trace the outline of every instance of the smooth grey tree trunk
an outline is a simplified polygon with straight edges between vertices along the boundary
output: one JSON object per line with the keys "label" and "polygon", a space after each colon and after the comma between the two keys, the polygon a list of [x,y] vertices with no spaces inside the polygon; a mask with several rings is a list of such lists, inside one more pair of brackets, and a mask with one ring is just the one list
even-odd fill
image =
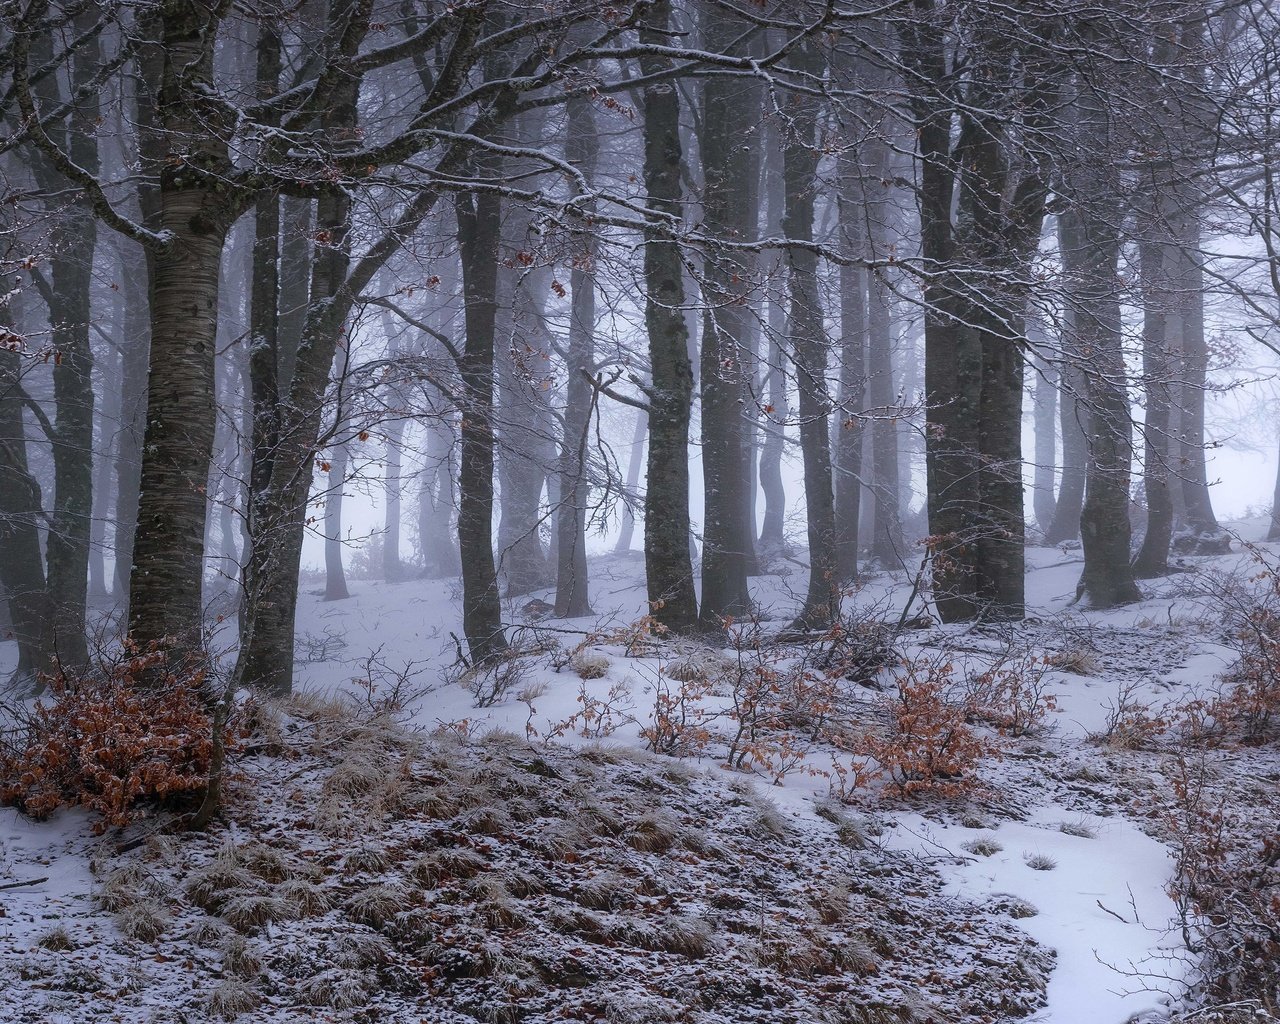
{"label": "smooth grey tree trunk", "polygon": [[[646,288],[645,314],[651,369],[649,435],[645,500],[645,557],[648,600],[653,618],[674,633],[691,631],[697,624],[697,606],[690,553],[689,478],[688,447],[694,375],[688,349],[689,333],[681,310],[684,302],[683,264],[677,244],[669,236],[680,227],[681,169],[682,153],[679,122],[679,94],[672,80],[656,80],[644,88],[644,181],[650,226],[645,233],[644,272]],[[648,10],[640,31],[641,46],[668,46],[671,42],[671,0],[656,0]],[[639,59],[642,75],[659,76],[673,65],[670,58],[649,51]]]}
{"label": "smooth grey tree trunk", "polygon": [[619,537],[615,547],[615,553],[625,553],[632,549],[635,521],[631,503],[639,485],[640,471],[644,461],[644,452],[647,434],[648,414],[643,410],[636,410],[632,439],[629,448],[628,463]]}
{"label": "smooth grey tree trunk", "polygon": [[[751,612],[747,576],[755,560],[749,452],[749,420],[745,414],[752,363],[754,314],[747,295],[755,273],[753,256],[712,247],[705,251],[702,281],[704,314],[699,375],[704,493],[701,626],[710,632],[722,631],[724,621]],[[750,79],[727,77],[708,80],[703,87],[699,142],[704,181],[702,202],[704,227],[716,236],[741,241],[754,238],[758,216],[756,187],[759,179],[757,146],[751,134],[759,125],[763,95],[757,83]],[[730,52],[743,36],[744,23],[709,7],[703,11],[703,47],[713,52]]]}
{"label": "smooth grey tree trunk", "polygon": [[483,192],[473,196],[459,195],[455,202],[461,258],[465,315],[465,341],[461,370],[463,393],[461,432],[460,501],[458,528],[463,584],[463,626],[472,663],[482,663],[502,654],[507,647],[501,620],[500,596],[493,551],[495,342],[501,202],[493,193]]}
{"label": "smooth grey tree trunk", "polygon": [[[51,671],[54,651],[53,619],[38,528],[43,514],[41,488],[29,469],[22,397],[23,357],[8,345],[0,345],[0,586],[8,606],[10,627],[19,652],[16,670],[10,681],[15,692],[23,697],[40,689],[39,673]],[[0,331],[13,334],[17,326],[11,307],[17,300],[0,304]]]}
{"label": "smooth grey tree trunk", "polygon": [[[891,304],[892,288],[884,268],[867,275],[868,292],[867,399],[873,419],[870,426],[871,462],[871,487],[875,505],[873,527],[870,539],[870,554],[885,566],[901,565],[904,553],[901,530],[898,417],[893,354],[894,343]],[[884,188],[873,187],[864,198],[865,229],[868,255],[875,260],[886,260],[894,242],[891,232],[895,212],[888,206]],[[887,140],[876,138],[868,141],[865,147],[868,179],[876,185],[890,177],[890,150]]]}
{"label": "smooth grey tree trunk", "polygon": [[[1168,557],[1173,529],[1173,506],[1170,493],[1170,462],[1172,455],[1169,432],[1171,408],[1168,316],[1170,298],[1167,275],[1167,245],[1157,237],[1144,239],[1139,244],[1143,310],[1142,346],[1143,358],[1143,386],[1146,396],[1146,409],[1143,426],[1143,485],[1147,511],[1146,528],[1141,548],[1133,563],[1134,576],[1140,579],[1158,577],[1168,572]],[[1160,232],[1159,215],[1141,225],[1149,232]]]}
{"label": "smooth grey tree trunk", "polygon": [[[555,612],[558,617],[578,617],[591,614],[586,546],[586,527],[590,489],[587,473],[587,457],[594,391],[585,377],[594,371],[595,298],[596,286],[595,249],[589,232],[580,236],[581,252],[575,259],[570,275],[571,305],[566,366],[565,408],[558,469],[560,485],[554,525],[558,535]],[[566,159],[577,167],[589,183],[595,179],[599,145],[591,100],[577,97],[567,104],[568,134],[566,141]]]}
{"label": "smooth grey tree trunk", "polygon": [[[1047,537],[1056,510],[1055,487],[1057,460],[1058,372],[1051,362],[1039,356],[1033,356],[1032,363],[1034,378],[1033,416],[1034,428],[1033,511],[1041,535]],[[1034,342],[1043,352],[1046,339],[1043,332],[1037,331]]]}
{"label": "smooth grey tree trunk", "polygon": [[[839,272],[841,341],[839,406],[834,417],[834,472],[837,560],[841,582],[850,582],[857,576],[860,535],[861,476],[863,460],[864,433],[863,419],[866,391],[867,312],[866,271],[852,265],[843,265]],[[866,255],[864,198],[860,167],[853,153],[844,153],[839,161],[840,191],[837,199],[841,245],[854,257]]]}
{"label": "smooth grey tree trunk", "polygon": [[[786,492],[781,469],[785,444],[784,431],[790,416],[788,405],[788,380],[784,367],[785,355],[783,345],[787,329],[786,286],[783,260],[779,255],[768,269],[768,337],[763,374],[764,402],[762,421],[766,428],[759,463],[759,481],[765,504],[758,545],[759,555],[764,562],[785,551]],[[764,134],[765,151],[762,177],[768,236],[775,237],[781,234],[785,205],[785,196],[782,140],[771,118],[770,127]]]}
{"label": "smooth grey tree trunk", "polygon": [[1091,86],[1077,90],[1075,138],[1089,143],[1078,145],[1079,163],[1068,169],[1067,186],[1070,205],[1060,216],[1060,238],[1067,300],[1073,309],[1073,350],[1089,353],[1084,369],[1091,444],[1087,473],[1086,496],[1080,523],[1085,562],[1077,593],[1092,607],[1106,608],[1142,599],[1130,563],[1129,496],[1133,450],[1131,414],[1128,401],[1120,306],[1121,192],[1114,160],[1116,141],[1098,93]]}
{"label": "smooth grey tree trunk", "polygon": [[[827,386],[829,350],[825,335],[815,251],[803,245],[788,248],[786,256],[789,270],[789,340],[797,381],[809,553],[809,580],[804,605],[794,625],[803,629],[825,629],[837,620],[840,612],[841,586],[835,546],[835,514],[829,424],[832,405]],[[818,143],[817,133],[818,103],[812,96],[797,96],[791,108],[792,119],[784,148],[785,211],[782,226],[786,238],[804,242],[813,240]],[[821,78],[823,60],[812,43],[805,42],[793,57],[797,70]]]}

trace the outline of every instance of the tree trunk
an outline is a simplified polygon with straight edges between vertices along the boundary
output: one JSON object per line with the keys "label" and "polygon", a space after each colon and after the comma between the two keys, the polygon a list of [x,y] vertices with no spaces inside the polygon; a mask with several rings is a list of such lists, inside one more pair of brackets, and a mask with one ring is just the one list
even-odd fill
{"label": "tree trunk", "polygon": [[[587,450],[594,392],[584,376],[594,370],[595,294],[595,252],[590,232],[580,235],[583,251],[576,257],[569,277],[572,297],[566,364],[566,397],[559,466],[560,491],[555,521],[558,538],[555,612],[558,617],[579,617],[591,614],[586,546],[586,525],[590,487],[586,476]],[[595,179],[599,145],[591,100],[577,97],[569,101],[566,159],[575,165],[589,183]]]}
{"label": "tree trunk", "polygon": [[1086,496],[1080,522],[1085,561],[1077,592],[1091,607],[1106,608],[1142,599],[1130,565],[1129,495],[1132,454],[1132,428],[1125,375],[1120,304],[1121,192],[1112,158],[1114,153],[1107,118],[1092,84],[1076,98],[1078,140],[1088,140],[1088,146],[1080,145],[1081,163],[1069,169],[1067,184],[1070,206],[1060,217],[1060,239],[1067,300],[1073,311],[1072,350],[1089,355],[1084,367],[1091,447],[1087,471]]}
{"label": "tree trunk", "polygon": [[[551,582],[551,569],[542,537],[542,494],[554,456],[554,443],[541,383],[545,377],[549,354],[541,311],[531,300],[531,290],[550,290],[550,272],[544,267],[532,271],[522,280],[500,263],[495,328],[495,355],[499,401],[497,461],[500,511],[498,536],[499,566],[506,596],[513,597],[544,588]],[[521,213],[507,219],[506,229],[516,228],[509,238],[523,242],[527,236],[527,218]]]}
{"label": "tree trunk", "polygon": [[[8,604],[10,627],[18,649],[18,661],[12,683],[17,693],[24,696],[40,688],[38,673],[50,671],[54,650],[53,619],[40,543],[38,524],[43,516],[40,486],[28,466],[21,386],[24,356],[8,343],[0,344],[0,587]],[[0,338],[17,339],[8,303],[0,303]]]}
{"label": "tree trunk", "polygon": [[112,344],[106,360],[98,362],[101,378],[102,405],[99,413],[94,450],[95,461],[93,483],[94,512],[90,528],[89,583],[89,599],[104,600],[110,596],[111,586],[106,569],[107,527],[112,518],[112,482],[122,430],[121,418],[123,354],[127,346],[125,335],[125,298],[122,286],[115,291],[108,333]]}
{"label": "tree trunk", "polygon": [[[1143,482],[1147,513],[1146,528],[1141,548],[1133,564],[1134,576],[1139,579],[1156,577],[1168,573],[1168,556],[1173,527],[1173,507],[1170,495],[1169,476],[1170,455],[1169,436],[1171,401],[1169,382],[1168,329],[1167,311],[1169,300],[1165,243],[1157,238],[1145,238],[1139,244],[1143,308],[1143,382],[1146,395],[1146,411],[1143,427],[1144,449]],[[1158,216],[1146,219],[1146,232],[1159,232]]]}
{"label": "tree trunk", "polygon": [[[785,442],[785,425],[789,419],[787,375],[784,370],[783,340],[788,329],[783,277],[784,264],[780,256],[775,258],[769,274],[767,349],[765,372],[764,441],[759,462],[759,484],[766,500],[758,547],[765,559],[782,553],[786,547],[785,529],[786,493],[781,468]],[[782,142],[771,118],[770,130],[766,132],[763,179],[767,216],[767,232],[771,238],[780,235],[785,208],[785,195]]]}
{"label": "tree trunk", "polygon": [[[855,266],[843,265],[839,272],[841,341],[839,407],[835,417],[834,470],[837,561],[841,582],[850,582],[857,576],[859,547],[862,455],[864,441],[863,414],[865,406],[867,329],[866,272]],[[860,168],[851,153],[841,158],[838,215],[842,246],[853,256],[865,255],[865,235],[864,196]]]}
{"label": "tree trunk", "polygon": [[911,101],[919,155],[919,192],[922,256],[935,271],[922,290],[924,300],[927,500],[933,601],[942,622],[952,622],[975,618],[979,610],[978,596],[976,516],[980,507],[977,458],[982,345],[973,330],[962,323],[950,274],[956,250],[951,221],[956,176],[951,161],[952,108],[944,93],[947,71],[945,34],[932,0],[916,0],[914,22],[903,30],[902,57],[916,73],[922,91]]}
{"label": "tree trunk", "polygon": [[431,578],[454,576],[460,574],[459,548],[452,519],[455,502],[453,453],[457,437],[454,414],[450,412],[438,416],[427,424],[428,432],[426,458],[419,497],[418,533],[425,574]]}
{"label": "tree trunk", "polygon": [[[787,249],[789,272],[789,341],[794,361],[799,397],[800,437],[803,458],[809,561],[809,581],[804,605],[796,621],[797,628],[825,629],[839,618],[841,590],[835,547],[835,516],[829,426],[831,403],[827,390],[829,348],[825,334],[817,273],[817,255],[808,247],[798,246]],[[803,242],[812,241],[818,157],[817,121],[818,103],[813,97],[797,96],[792,105],[792,118],[784,148],[785,212],[782,226],[786,238]],[[805,43],[795,54],[796,69],[818,78],[822,72],[822,59],[811,43]]]}
{"label": "tree trunk", "polygon": [[[894,380],[891,288],[885,268],[868,274],[868,337],[867,358],[868,402],[874,418],[870,426],[872,463],[871,485],[875,507],[870,552],[885,567],[902,565],[903,551],[899,498],[897,389]],[[868,254],[874,259],[885,260],[894,247],[890,232],[892,214],[881,186],[863,200]],[[877,138],[867,142],[867,172],[873,188],[892,177],[890,148],[885,140]]]}
{"label": "tree trunk", "polygon": [[648,414],[643,410],[636,410],[632,440],[629,447],[628,466],[623,501],[620,533],[615,549],[616,554],[631,551],[635,522],[635,518],[632,509],[632,501],[638,487],[641,467],[644,460],[645,443],[647,434]]}
{"label": "tree trunk", "polygon": [[[1035,377],[1033,405],[1035,457],[1033,492],[1033,508],[1037,525],[1043,537],[1047,538],[1056,508],[1054,483],[1057,463],[1058,372],[1051,362],[1039,357],[1033,359],[1033,370]],[[1035,340],[1040,345],[1045,339],[1039,334]]]}
{"label": "tree trunk", "polygon": [[[52,373],[56,415],[52,449],[54,468],[54,499],[46,541],[47,582],[54,614],[53,633],[59,660],[71,668],[87,664],[86,609],[91,526],[93,519],[93,431],[94,409],[93,356],[90,343],[91,291],[98,222],[87,202],[82,201],[60,208],[51,240],[49,321],[52,347],[56,353]],[[93,176],[101,171],[96,135],[99,102],[96,91],[78,103],[76,113],[59,133],[63,150],[75,164]],[[101,55],[96,34],[71,56],[69,86],[73,93],[91,82]],[[36,179],[52,192],[67,186],[67,181],[41,158],[34,161]],[[57,75],[48,75],[35,86],[50,108],[62,99]],[[96,24],[97,13],[86,8],[73,20],[76,32],[85,32]]]}
{"label": "tree trunk", "polygon": [[463,397],[461,432],[460,501],[458,528],[463,584],[463,626],[472,662],[480,664],[504,652],[508,646],[502,628],[500,598],[493,553],[494,447],[495,334],[497,313],[497,273],[500,236],[500,199],[490,191],[474,195],[458,195],[456,206],[465,308],[465,342],[461,370]]}
{"label": "tree trunk", "polygon": [[1271,511],[1270,524],[1267,536],[1268,541],[1280,540],[1280,457],[1277,457],[1277,466],[1276,482],[1273,492],[1273,503]]}
{"label": "tree trunk", "polygon": [[1173,285],[1182,328],[1180,397],[1181,418],[1178,438],[1179,474],[1185,505],[1185,529],[1196,538],[1190,548],[1191,553],[1216,553],[1220,550],[1222,531],[1212,507],[1206,461],[1205,398],[1208,387],[1207,376],[1208,355],[1204,322],[1204,275],[1201,252],[1200,210],[1193,206],[1173,216],[1175,243],[1170,255],[1173,266]]}
{"label": "tree trunk", "polygon": [[[694,377],[688,349],[688,331],[681,311],[684,302],[683,265],[677,244],[669,236],[679,226],[681,213],[679,93],[671,80],[658,80],[644,89],[644,179],[650,228],[646,229],[644,268],[646,298],[645,315],[652,372],[645,502],[645,557],[648,600],[655,620],[674,632],[688,632],[697,624],[697,606],[690,553],[689,473],[688,443]],[[641,46],[670,46],[671,0],[655,0],[640,31]],[[668,57],[647,53],[639,59],[643,76],[658,76],[671,67]]]}
{"label": "tree trunk", "polygon": [[[141,480],[142,445],[145,432],[150,333],[147,275],[123,272],[121,286],[125,301],[122,347],[122,383],[120,425],[115,471],[116,485],[114,536],[114,592],[122,603],[121,613],[127,621],[129,585],[132,568]],[[149,257],[137,250],[132,242],[121,239],[117,242],[122,266],[149,266]]]}
{"label": "tree trunk", "polygon": [[[200,587],[207,506],[205,485],[214,442],[214,365],[221,252],[230,221],[238,211],[209,179],[230,168],[224,139],[194,108],[191,98],[212,88],[212,56],[220,10],[185,3],[162,15],[164,78],[155,103],[159,129],[171,156],[159,169],[159,225],[170,241],[154,253],[151,298],[151,343],[145,439],[141,471],[141,493],[130,587],[129,634],[140,644],[162,641],[190,649],[198,646],[203,623]],[[216,173],[210,176],[188,173],[191,166]]]}
{"label": "tree trunk", "polygon": [[[703,280],[704,325],[701,337],[699,378],[704,489],[701,626],[714,633],[723,629],[723,620],[749,614],[748,574],[754,559],[755,526],[751,514],[748,418],[745,413],[751,367],[753,311],[747,297],[755,269],[751,256],[711,248],[704,255]],[[709,234],[745,242],[754,239],[758,215],[755,184],[760,176],[752,132],[759,123],[762,93],[753,81],[730,77],[708,80],[703,87],[700,148],[704,179],[703,220]],[[707,8],[703,16],[704,48],[714,52],[733,52],[733,45],[743,34],[743,22]]]}
{"label": "tree trunk", "polygon": [[[1086,466],[1088,460],[1089,442],[1086,430],[1088,415],[1083,356],[1074,348],[1075,328],[1075,312],[1068,308],[1062,314],[1061,365],[1058,377],[1060,428],[1062,439],[1062,469],[1053,517],[1046,533],[1046,544],[1057,545],[1076,540],[1080,537],[1080,516],[1084,501]],[[1059,217],[1058,228],[1060,238],[1062,223]]]}
{"label": "tree trunk", "polygon": [[[342,515],[344,494],[349,458],[346,440],[341,440],[333,446],[327,473],[328,486],[326,490],[324,520],[326,582],[324,600],[329,601],[346,599],[350,596],[345,579],[342,554],[344,545]],[[337,428],[339,433],[345,432],[345,423],[340,423]]]}

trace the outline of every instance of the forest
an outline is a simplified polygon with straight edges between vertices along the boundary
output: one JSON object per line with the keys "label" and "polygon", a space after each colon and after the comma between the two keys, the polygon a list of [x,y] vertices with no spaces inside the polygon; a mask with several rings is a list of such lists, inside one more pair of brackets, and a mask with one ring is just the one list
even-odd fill
{"label": "forest", "polygon": [[0,1022],[148,1021],[704,1024],[1255,1024],[1280,1017],[1280,6],[1265,0],[3,0],[0,30]]}

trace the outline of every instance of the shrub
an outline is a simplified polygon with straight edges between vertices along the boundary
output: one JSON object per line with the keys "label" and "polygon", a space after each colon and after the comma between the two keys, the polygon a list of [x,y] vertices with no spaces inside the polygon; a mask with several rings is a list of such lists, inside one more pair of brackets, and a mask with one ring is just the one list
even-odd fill
{"label": "shrub", "polygon": [[702,702],[711,694],[711,684],[704,680],[680,681],[669,678],[663,669],[659,671],[655,681],[654,705],[650,724],[641,729],[641,735],[650,749],[661,754],[684,756],[701,755],[711,738],[706,724],[707,714]]}
{"label": "shrub", "polygon": [[1280,830],[1276,826],[1276,802],[1244,813],[1232,810],[1204,765],[1179,758],[1171,780],[1172,800],[1165,819],[1175,853],[1175,868],[1169,891],[1178,909],[1187,948],[1200,956],[1204,989],[1210,997],[1232,1000],[1258,999],[1273,1007],[1280,991],[1280,896],[1276,896],[1280,875]]}
{"label": "shrub", "polygon": [[46,680],[51,698],[36,706],[16,738],[0,750],[0,802],[41,820],[62,807],[83,806],[99,815],[95,831],[128,824],[144,805],[169,808],[197,803],[206,791],[214,747],[212,718],[202,697],[205,670],[197,665],[174,671],[162,653],[154,648],[146,652],[128,651],[120,662],[78,674],[64,673]]}
{"label": "shrub", "polygon": [[856,744],[856,752],[871,756],[904,796],[927,791],[946,796],[961,795],[972,787],[976,765],[984,758],[1000,755],[998,744],[978,733],[968,723],[978,716],[972,695],[957,695],[953,680],[954,666],[949,662],[921,658],[902,661],[902,670],[896,680],[896,694],[885,697],[881,703],[887,719],[884,735],[864,735]]}
{"label": "shrub", "polygon": [[1047,717],[1058,708],[1056,696],[1049,692],[1047,674],[1055,665],[1050,658],[1028,655],[1019,658],[1004,660],[970,680],[970,694],[978,717],[992,725],[1004,735],[1019,737],[1048,731]]}

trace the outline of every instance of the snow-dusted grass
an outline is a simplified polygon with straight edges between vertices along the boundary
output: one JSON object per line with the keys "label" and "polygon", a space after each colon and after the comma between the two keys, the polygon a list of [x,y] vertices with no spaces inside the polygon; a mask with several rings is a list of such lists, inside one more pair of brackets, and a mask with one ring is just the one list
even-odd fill
{"label": "snow-dusted grass", "polygon": [[[299,612],[304,634],[328,640],[306,645],[295,699],[258,709],[254,756],[238,762],[230,819],[213,835],[160,838],[122,855],[87,838],[84,816],[69,813],[38,827],[0,810],[0,865],[9,876],[50,881],[0,894],[0,981],[22,1006],[0,1005],[0,1021],[91,1020],[108,992],[122,1019],[300,1021],[359,1012],[394,1021],[551,1020],[750,1022],[1008,1021],[1030,1013],[1048,1024],[1162,1022],[1196,976],[1167,887],[1173,875],[1168,795],[1181,748],[1143,723],[1208,687],[1231,663],[1218,609],[1190,573],[1156,582],[1142,605],[1104,613],[1072,606],[1079,552],[1029,551],[1030,622],[1010,627],[912,630],[898,640],[901,655],[950,659],[960,683],[996,665],[1040,664],[1035,728],[975,723],[1004,750],[1002,759],[981,761],[966,796],[910,796],[832,773],[860,733],[881,731],[885,673],[851,668],[821,700],[794,688],[775,722],[737,773],[723,769],[749,673],[785,667],[818,656],[802,647],[717,649],[653,636],[640,625],[644,593],[636,559],[608,559],[593,566],[595,619],[516,627],[511,637],[527,652],[499,676],[450,671],[457,590],[448,583],[353,584],[353,600],[328,605],[304,593]],[[665,745],[683,757],[653,755],[653,716],[663,697],[687,692],[696,729]],[[753,585],[767,618],[787,620],[802,578],[760,577]],[[903,580],[875,576],[852,601],[893,622]],[[1233,757],[1257,777],[1277,774],[1275,747],[1196,751],[1206,762]],[[1266,802],[1218,771],[1213,791],[1247,806]],[[1239,553],[1194,564],[1244,577]]]}

